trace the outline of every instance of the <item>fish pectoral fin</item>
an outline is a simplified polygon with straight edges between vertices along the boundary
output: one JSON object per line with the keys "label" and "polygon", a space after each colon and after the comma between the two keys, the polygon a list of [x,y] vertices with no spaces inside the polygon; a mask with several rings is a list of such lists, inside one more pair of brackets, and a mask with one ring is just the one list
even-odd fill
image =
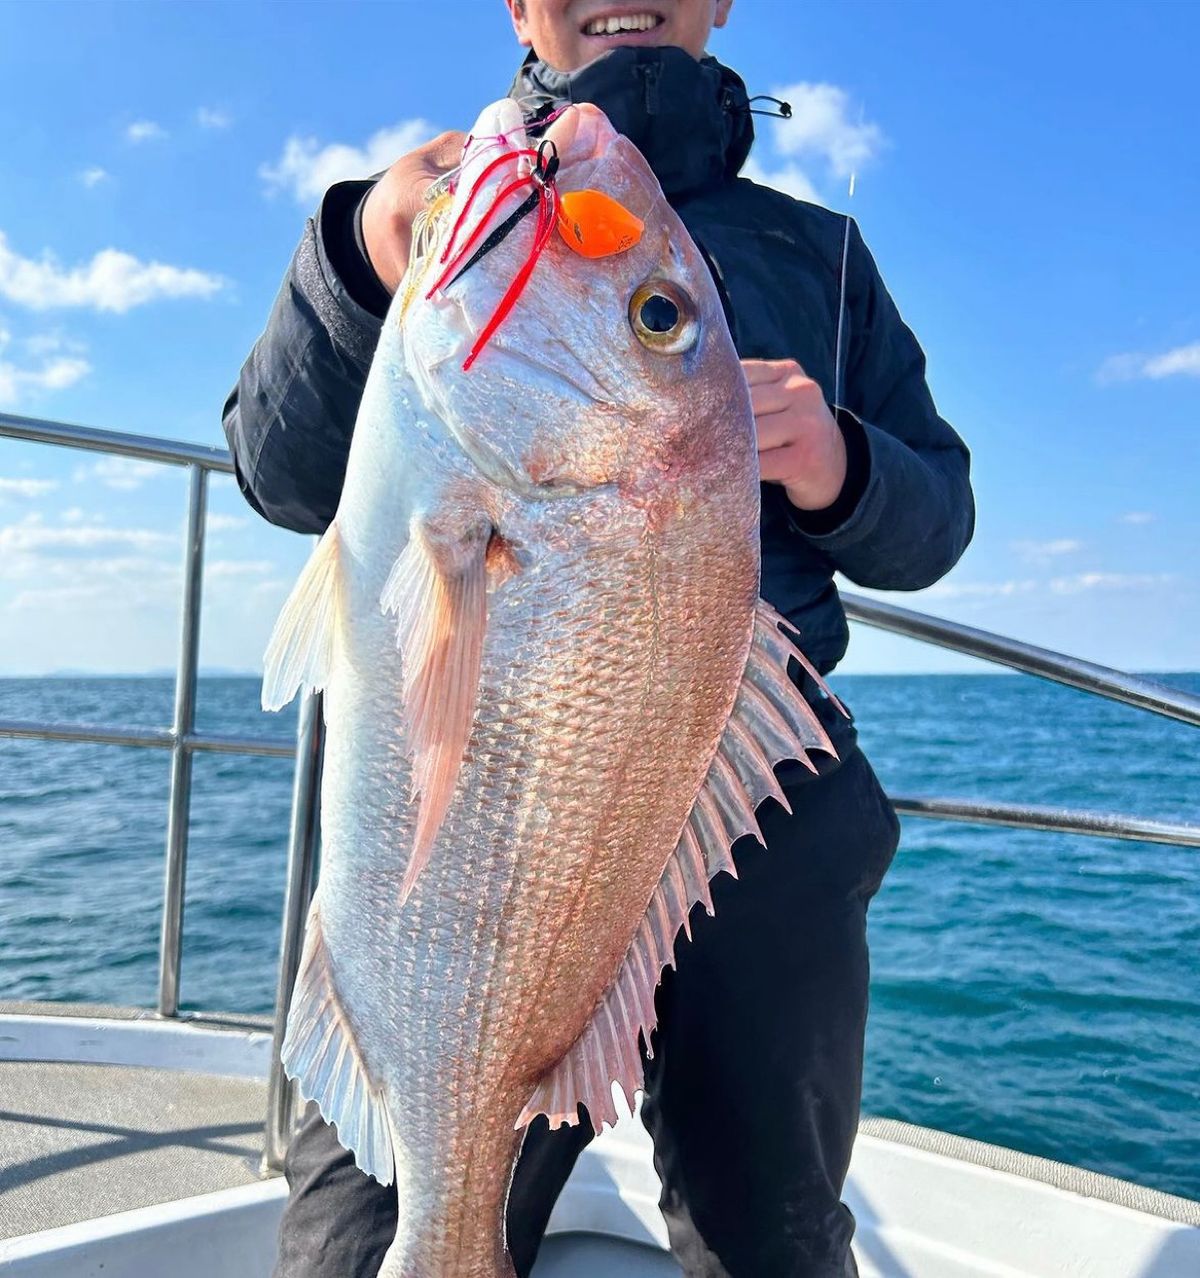
{"label": "fish pectoral fin", "polygon": [[369,1075],[348,1017],[335,986],[318,907],[315,899],[309,913],[305,945],[294,989],[281,1056],[287,1075],[296,1080],[302,1099],[315,1101],[324,1119],[335,1126],[340,1143],[354,1154],[357,1166],[386,1186],[394,1179],[394,1158],[390,1126],[382,1090]]}
{"label": "fish pectoral fin", "polygon": [[491,524],[477,523],[448,535],[431,524],[414,520],[409,542],[392,569],[380,598],[384,613],[397,616],[397,645],[402,654],[405,717],[412,762],[413,799],[420,800],[414,842],[399,896],[404,903],[428,857],[449,806],[474,723],[486,624],[487,550],[492,531]]}
{"label": "fish pectoral fin", "polygon": [[292,700],[300,690],[319,691],[326,685],[332,665],[340,599],[340,541],[336,523],[331,523],[311,555],[278,617],[265,654],[262,702],[263,710],[278,710]]}
{"label": "fish pectoral fin", "polygon": [[517,1123],[519,1128],[544,1112],[552,1127],[579,1122],[577,1105],[585,1105],[597,1134],[605,1123],[618,1121],[611,1084],[619,1084],[629,1104],[644,1081],[638,1036],[652,1055],[652,1032],[656,1025],[654,994],[663,970],[674,963],[674,942],[681,928],[690,936],[689,913],[698,902],[713,915],[709,880],[724,870],[737,877],[730,849],[738,839],[749,834],[764,842],[754,811],[768,795],[791,810],[772,768],[784,759],[799,759],[815,770],[806,753],[816,748],[835,755],[833,745],[810,705],[788,675],[788,664],[793,658],[830,694],[817,673],[779,627],[788,623],[761,599],[756,610],[752,646],[733,710],[701,790],[614,981],[571,1049],[539,1084]]}

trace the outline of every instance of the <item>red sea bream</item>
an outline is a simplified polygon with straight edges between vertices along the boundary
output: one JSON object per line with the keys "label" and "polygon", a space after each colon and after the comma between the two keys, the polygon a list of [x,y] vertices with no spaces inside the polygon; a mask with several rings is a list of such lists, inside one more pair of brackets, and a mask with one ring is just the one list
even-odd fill
{"label": "red sea bream", "polygon": [[[487,331],[541,231],[546,191],[524,179],[534,162],[516,105],[505,100],[483,113],[452,189],[438,193],[416,235],[412,266],[384,324],[358,416],[340,507],[280,616],[267,656],[263,704],[276,709],[302,689],[324,689],[327,736],[322,803],[322,868],[284,1046],[285,1065],[365,1171],[398,1189],[399,1223],[381,1278],[512,1278],[503,1235],[506,1194],[527,1122],[544,1113],[552,1124],[614,1121],[613,1082],[631,1097],[643,1080],[638,1037],[652,1044],[655,987],[693,904],[709,902],[708,878],[732,867],[731,842],[757,829],[753,810],[769,794],[783,802],[771,765],[830,744],[785,671],[797,654],[771,609],[759,601],[759,476],[749,395],[707,266],[640,155],[594,108],[572,108],[548,127],[561,165],[547,176],[561,193],[589,191],[642,229],[606,256],[590,257],[553,234],[502,324]],[[479,226],[482,257],[450,279],[441,257]],[[487,236],[530,192],[544,202],[489,248]]]}

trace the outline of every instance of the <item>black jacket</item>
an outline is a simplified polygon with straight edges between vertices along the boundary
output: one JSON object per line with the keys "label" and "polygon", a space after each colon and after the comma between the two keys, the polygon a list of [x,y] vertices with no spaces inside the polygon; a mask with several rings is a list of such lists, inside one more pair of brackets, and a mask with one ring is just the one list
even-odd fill
{"label": "black jacket", "polygon": [[[831,669],[845,652],[849,632],[832,578],[836,569],[861,586],[906,591],[933,583],[955,564],[971,538],[974,514],[967,449],[936,410],[926,382],[924,353],[902,320],[853,221],[736,176],[754,137],[745,89],[737,77],[710,57],[699,63],[678,50],[623,49],[569,76],[528,61],[512,91],[533,111],[546,111],[567,100],[596,102],[642,149],[719,281],[737,349],[743,357],[794,358],[838,406],[850,464],[844,491],[829,510],[807,514],[794,508],[779,485],[762,486],[762,594],[797,626],[806,653],[823,672]],[[336,512],[357,409],[387,301],[362,252],[357,213],[370,181],[340,183],[330,190],[306,229],[268,321],[225,406],[224,425],[242,489],[251,505],[274,523],[299,531],[320,532]],[[844,254],[841,375],[835,388],[835,356]]]}

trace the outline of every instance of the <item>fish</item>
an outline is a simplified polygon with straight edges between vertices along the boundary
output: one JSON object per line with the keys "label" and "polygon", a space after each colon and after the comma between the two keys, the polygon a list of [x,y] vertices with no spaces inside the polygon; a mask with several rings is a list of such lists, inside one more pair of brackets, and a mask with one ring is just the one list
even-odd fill
{"label": "fish", "polygon": [[513,1278],[503,1225],[507,1193],[529,1122],[614,1124],[643,1084],[642,1050],[653,1051],[656,987],[698,903],[712,913],[711,877],[736,871],[730,849],[741,836],[761,837],[754,810],[769,797],[788,806],[773,765],[834,747],[788,671],[792,662],[812,672],[782,618],[759,597],[759,473],[749,394],[711,273],[642,156],[595,107],[571,106],[535,138],[507,99],[482,112],[452,181],[436,183],[414,236],[411,265],[384,321],[356,420],[339,507],[281,611],[264,660],[263,707],[276,710],[301,692],[322,691],[326,733],[321,802],[321,864],[281,1054],[286,1070],[370,1176],[396,1186],[400,1214],[381,1278]]}

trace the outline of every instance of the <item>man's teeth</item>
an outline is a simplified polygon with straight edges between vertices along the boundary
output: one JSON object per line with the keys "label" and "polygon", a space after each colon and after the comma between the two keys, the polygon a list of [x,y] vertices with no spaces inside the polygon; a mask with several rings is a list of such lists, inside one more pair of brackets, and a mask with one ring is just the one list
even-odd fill
{"label": "man's teeth", "polygon": [[585,24],[584,33],[590,36],[616,34],[622,32],[635,32],[648,30],[658,25],[660,20],[657,15],[649,13],[596,18]]}

